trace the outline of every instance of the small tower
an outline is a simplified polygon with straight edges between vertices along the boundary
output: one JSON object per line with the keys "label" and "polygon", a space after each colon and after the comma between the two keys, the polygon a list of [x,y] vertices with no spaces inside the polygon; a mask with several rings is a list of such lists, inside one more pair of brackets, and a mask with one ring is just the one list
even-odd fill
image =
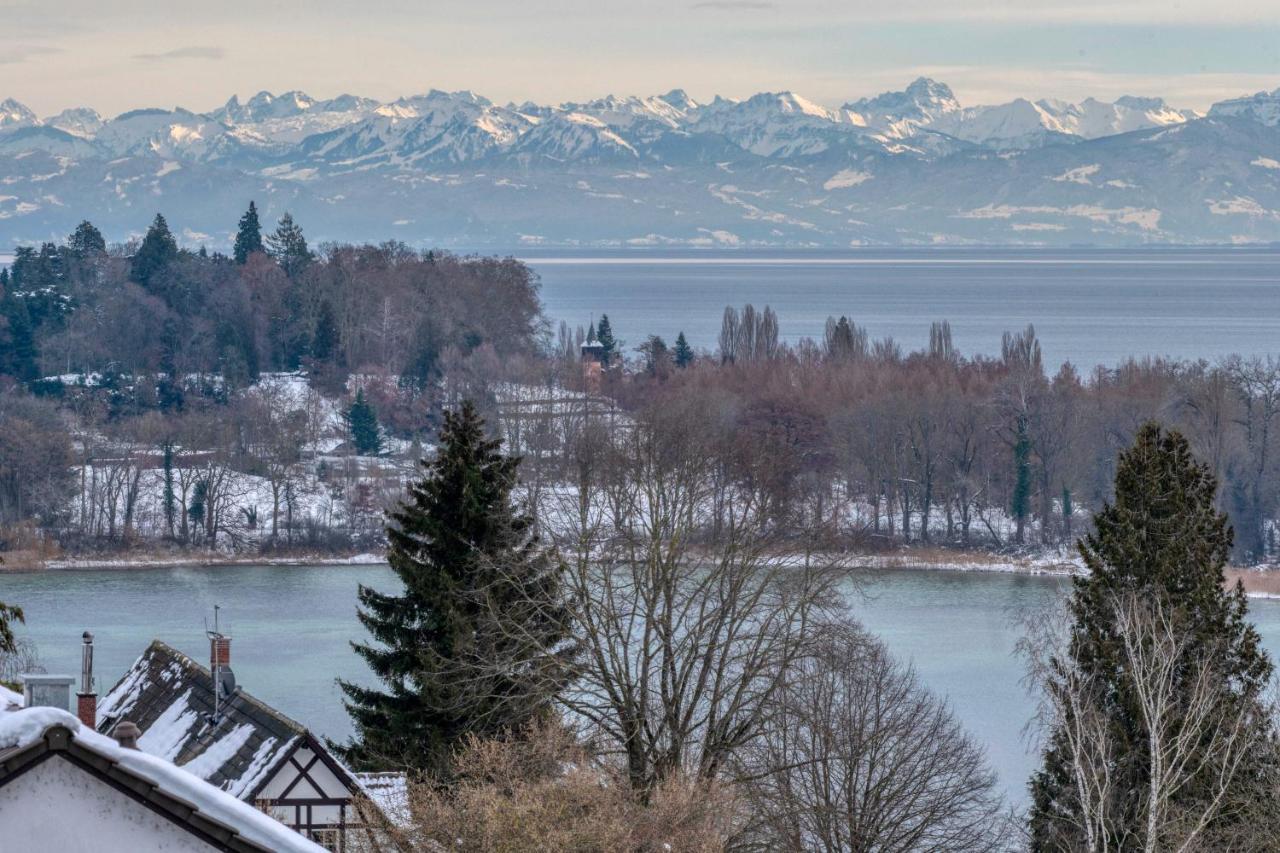
{"label": "small tower", "polygon": [[584,379],[588,389],[593,392],[599,392],[601,381],[605,366],[606,353],[604,346],[597,341],[591,341],[581,345],[581,359]]}

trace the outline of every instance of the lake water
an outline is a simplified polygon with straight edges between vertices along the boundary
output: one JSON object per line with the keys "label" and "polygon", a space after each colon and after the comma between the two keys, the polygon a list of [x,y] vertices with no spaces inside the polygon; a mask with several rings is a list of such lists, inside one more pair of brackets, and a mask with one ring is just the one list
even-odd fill
{"label": "lake water", "polygon": [[866,327],[873,338],[891,336],[909,350],[926,346],[931,321],[949,320],[955,345],[965,354],[999,354],[1001,333],[1035,323],[1048,369],[1068,360],[1087,371],[1097,364],[1112,365],[1131,355],[1215,359],[1236,352],[1248,355],[1280,352],[1280,251],[1255,249],[1081,250],[925,250],[863,251],[836,254],[771,252],[572,255],[528,255],[524,257],[541,276],[546,313],[557,323],[585,324],[608,313],[614,333],[630,350],[654,333],[671,343],[682,329],[693,346],[715,351],[724,306],[769,305],[778,313],[781,335],[791,343],[805,336],[821,340],[826,317],[845,315]]}
{"label": "lake water", "polygon": [[[161,639],[204,663],[209,655],[203,627],[215,603],[222,606],[222,625],[233,637],[232,664],[242,688],[323,734],[342,739],[351,732],[334,679],[338,677],[369,683],[369,673],[347,644],[363,634],[355,615],[357,584],[391,589],[395,578],[386,566],[272,567],[237,566],[110,571],[64,571],[0,575],[0,599],[24,607],[28,622],[18,632],[36,641],[42,661],[50,672],[79,673],[80,633],[87,628],[95,633],[99,693],[107,691],[153,638]],[[946,697],[967,729],[983,744],[1011,799],[1025,801],[1025,783],[1036,763],[1021,735],[1033,705],[1020,683],[1022,667],[1013,650],[1019,634],[1013,621],[1019,612],[1042,605],[1066,583],[1062,577],[985,573],[899,571],[863,573],[863,593],[853,600],[853,612],[901,658],[912,662],[926,686]],[[1273,658],[1280,658],[1280,601],[1253,601],[1250,611]]]}

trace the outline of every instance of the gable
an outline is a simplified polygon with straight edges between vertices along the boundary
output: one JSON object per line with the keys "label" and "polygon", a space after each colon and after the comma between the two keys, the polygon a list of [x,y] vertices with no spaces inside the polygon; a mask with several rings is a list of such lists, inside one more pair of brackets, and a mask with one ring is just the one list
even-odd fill
{"label": "gable", "polygon": [[256,795],[256,799],[274,802],[285,802],[293,800],[351,800],[352,792],[334,771],[319,752],[308,745],[302,745],[284,761],[280,763],[272,776]]}
{"label": "gable", "polygon": [[13,843],[14,849],[58,851],[62,853],[97,853],[110,850],[163,850],[178,853],[206,853],[224,848],[212,845],[131,797],[60,756],[52,756],[0,787],[0,818],[5,846]]}

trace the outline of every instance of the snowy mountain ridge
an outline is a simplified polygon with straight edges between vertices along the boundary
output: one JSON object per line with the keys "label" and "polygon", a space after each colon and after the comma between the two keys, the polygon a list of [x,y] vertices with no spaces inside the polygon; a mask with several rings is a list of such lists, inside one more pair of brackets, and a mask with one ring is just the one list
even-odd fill
{"label": "snowy mountain ridge", "polygon": [[12,98],[0,104],[0,243],[56,237],[85,215],[124,234],[137,233],[157,208],[183,225],[188,242],[226,242],[227,214],[253,196],[268,215],[290,209],[322,239],[382,239],[392,232],[414,243],[448,245],[877,245],[986,242],[1028,244],[1171,242],[1254,242],[1280,239],[1280,165],[1280,89],[1219,102],[1203,116],[1156,98],[1128,96],[1109,102],[1016,99],[1003,105],[964,106],[945,83],[921,77],[903,89],[828,107],[787,91],[699,102],[680,89],[651,96],[615,96],[558,104],[497,104],[471,91],[433,91],[385,102],[348,94],[322,101],[299,91],[230,98],[216,110],[141,109],[107,119],[85,106],[43,118]]}
{"label": "snowy mountain ridge", "polygon": [[[1028,139],[1037,132],[1090,139],[1199,118],[1195,111],[1170,108],[1162,99],[1125,97],[1109,104],[1090,98],[1078,104],[1054,100],[1017,100],[1003,105],[962,107],[947,85],[921,77],[902,90],[847,103],[839,109],[828,109],[791,92],[761,93],[741,101],[718,97],[701,105],[681,90],[653,96],[608,96],[588,102],[541,106],[533,104],[499,106],[471,91],[447,92],[435,90],[385,103],[349,94],[322,101],[296,90],[276,95],[263,90],[243,102],[234,94],[223,106],[202,115],[182,108],[135,110],[105,121],[90,107],[73,108],[44,119],[13,98],[0,102],[0,130],[46,125],[100,144],[108,155],[132,154],[141,125],[151,126],[144,136],[167,136],[171,141],[192,140],[192,157],[227,148],[211,140],[222,135],[262,149],[303,144],[311,137],[346,129],[353,138],[384,132],[390,137],[412,136],[427,142],[426,129],[453,126],[458,133],[488,132],[500,148],[511,145],[542,118],[581,115],[593,117],[617,133],[636,132],[650,140],[665,131],[717,133],[762,156],[792,156],[827,149],[832,139],[858,135],[905,139],[923,130],[938,131],[972,143],[998,148],[1034,147],[1044,141]],[[430,119],[413,133],[398,124],[411,119]],[[464,144],[453,152],[487,150]]]}

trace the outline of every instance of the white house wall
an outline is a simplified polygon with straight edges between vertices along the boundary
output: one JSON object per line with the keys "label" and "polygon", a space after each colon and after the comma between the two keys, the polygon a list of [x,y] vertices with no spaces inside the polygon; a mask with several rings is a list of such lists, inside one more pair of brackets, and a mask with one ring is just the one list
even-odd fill
{"label": "white house wall", "polygon": [[54,756],[0,787],[0,850],[57,851],[61,853],[131,853],[162,850],[168,853],[208,853],[217,849],[138,802],[63,758]]}

